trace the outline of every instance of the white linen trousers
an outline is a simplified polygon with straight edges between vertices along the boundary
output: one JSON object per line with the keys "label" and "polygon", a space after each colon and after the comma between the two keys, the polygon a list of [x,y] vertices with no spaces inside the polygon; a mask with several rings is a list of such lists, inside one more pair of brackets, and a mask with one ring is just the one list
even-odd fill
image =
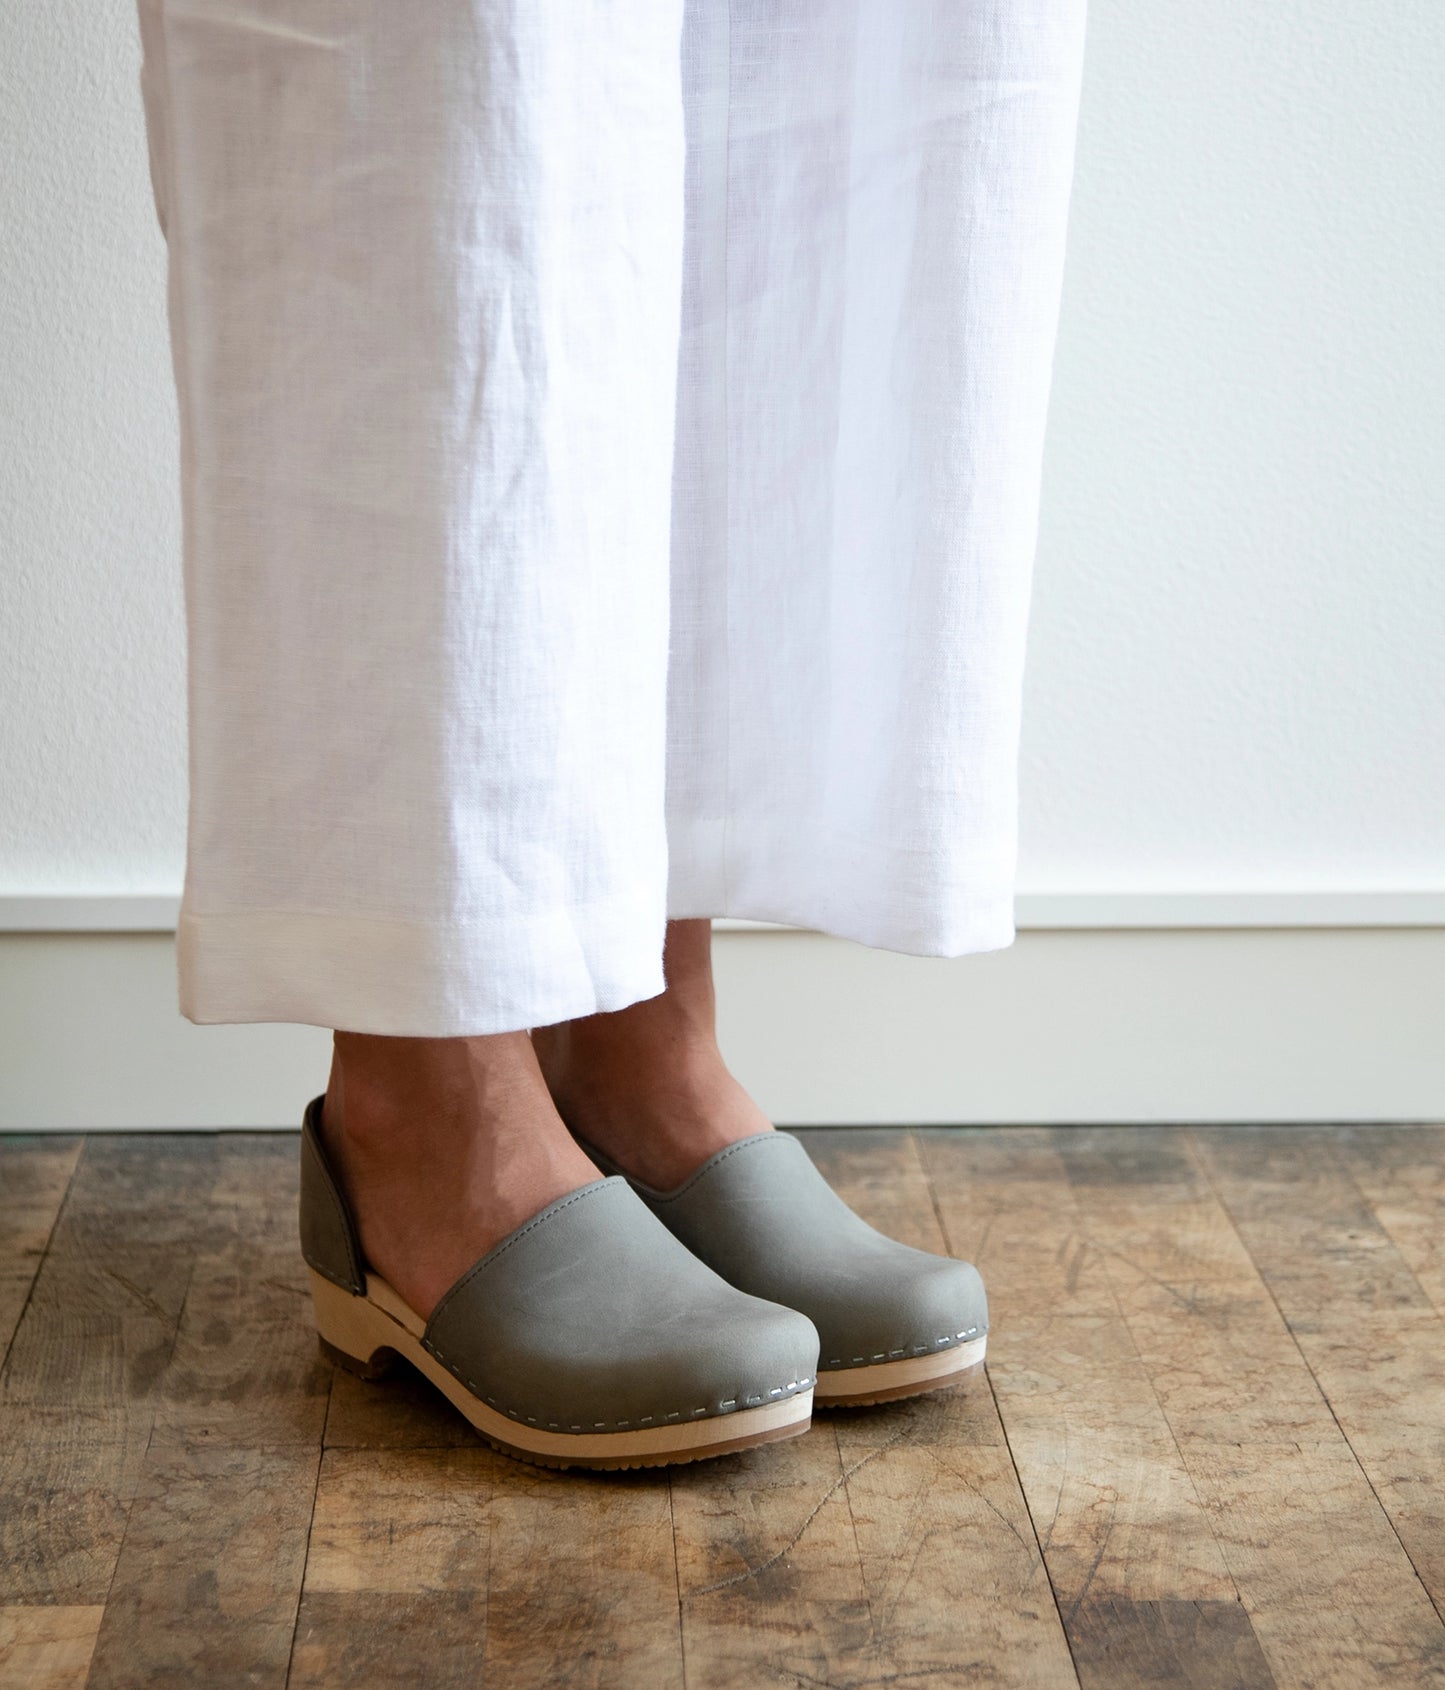
{"label": "white linen trousers", "polygon": [[623,1006],[660,992],[666,919],[733,915],[807,927],[905,953],[952,956],[1011,943],[1023,660],[1083,53],[1085,0],[138,0],[151,185],[168,259],[167,304],[178,409],[189,673],[190,809],[178,951],[181,1011],[195,1022],[292,1021],[367,1032],[444,1036],[520,1029]]}

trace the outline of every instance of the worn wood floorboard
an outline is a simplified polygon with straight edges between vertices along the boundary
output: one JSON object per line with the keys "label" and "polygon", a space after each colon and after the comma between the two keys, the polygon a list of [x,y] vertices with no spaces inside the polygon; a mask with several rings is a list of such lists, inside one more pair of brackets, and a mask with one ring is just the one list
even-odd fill
{"label": "worn wood floorboard", "polygon": [[157,1386],[150,1438],[119,1554],[88,1681],[93,1690],[117,1690],[130,1685],[284,1686],[286,1680],[317,1478],[331,1369],[320,1362],[313,1332],[307,1330],[306,1284],[295,1246],[295,1146],[289,1139],[227,1135],[212,1140],[214,1152],[181,1310],[164,1375]]}
{"label": "worn wood floorboard", "polygon": [[[1092,1234],[1101,1193],[1072,1178],[1058,1139],[1050,1131],[1026,1129],[1016,1135],[929,1131],[919,1134],[950,1246],[979,1264],[989,1286],[994,1323],[989,1342],[990,1374],[1067,1628],[1084,1604],[1095,1599],[1233,1601],[1237,1595],[1208,1516],[1128,1328],[1109,1270],[1108,1250]],[[1149,1154],[1156,1160],[1175,1153],[1152,1133]]]}
{"label": "worn wood floorboard", "polygon": [[[1110,1685],[1119,1676],[1115,1647],[1101,1660],[1095,1650],[1116,1635],[1120,1602],[1142,1604],[1140,1626],[1159,1602],[1190,1600],[1201,1617],[1186,1634],[1175,1627],[1170,1648],[1195,1651],[1180,1667],[1180,1683],[1215,1670],[1214,1656],[1240,1648],[1238,1604],[1254,1636],[1237,1682],[1340,1686],[1445,1684],[1445,1632],[1232,1216],[1199,1166],[1198,1135],[1154,1129],[1057,1129],[1020,1142],[1011,1135],[927,1134],[923,1140],[953,1248],[966,1252],[970,1228],[1001,1315],[991,1346],[991,1369],[1084,1682]],[[1243,1159],[1259,1134],[1235,1137]]]}
{"label": "worn wood floorboard", "polygon": [[73,1686],[84,1684],[92,1657],[96,1635],[104,1610],[103,1606],[63,1606],[21,1605],[0,1607],[0,1690],[72,1690]]}
{"label": "worn wood floorboard", "polygon": [[290,1681],[294,1686],[460,1684],[480,1682],[480,1659],[487,1635],[492,1491],[503,1460],[472,1440],[463,1448],[351,1448],[326,1450],[317,1487]]}
{"label": "worn wood floorboard", "polygon": [[21,1137],[0,1137],[0,1366],[4,1361],[39,1270],[80,1152],[80,1138]]}
{"label": "worn wood floorboard", "polygon": [[1437,1311],[1445,1315],[1445,1127],[1390,1127],[1343,1129],[1335,1138],[1335,1146],[1358,1190]]}
{"label": "worn wood floorboard", "polygon": [[1195,1133],[1202,1165],[1209,1173],[1294,1342],[1438,1612],[1445,1616],[1445,1321],[1401,1251],[1370,1208],[1351,1173],[1360,1159],[1357,1133],[1318,1133],[1309,1144],[1278,1130],[1258,1130],[1247,1139],[1221,1129]]}
{"label": "worn wood floorboard", "polygon": [[819,1414],[806,1438],[670,1472],[581,1476],[525,1467],[494,1453],[415,1375],[371,1387],[319,1361],[295,1239],[295,1138],[287,1134],[0,1140],[0,1145],[0,1690],[130,1686],[623,1687],[628,1690],[1007,1685],[1114,1690],[1445,1686],[1445,1514],[1445,1128],[829,1130],[804,1137],[817,1162],[859,1213],[901,1240],[978,1260],[993,1299],[989,1378],[909,1404]]}
{"label": "worn wood floorboard", "polygon": [[136,1136],[88,1139],[0,1377],[0,1602],[93,1607],[107,1601],[131,1503],[139,1485],[161,1385],[171,1354],[214,1174],[216,1143],[207,1137]]}

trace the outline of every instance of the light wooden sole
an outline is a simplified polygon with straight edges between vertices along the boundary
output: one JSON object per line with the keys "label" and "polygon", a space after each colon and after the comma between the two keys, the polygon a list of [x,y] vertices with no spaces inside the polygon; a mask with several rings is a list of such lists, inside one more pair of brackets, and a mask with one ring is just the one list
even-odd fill
{"label": "light wooden sole", "polygon": [[952,1386],[983,1369],[986,1346],[986,1336],[925,1356],[830,1371],[819,1370],[815,1399],[817,1408],[859,1407],[901,1399]]}
{"label": "light wooden sole", "polygon": [[366,1379],[381,1379],[401,1357],[423,1374],[497,1450],[531,1463],[558,1468],[620,1469],[693,1462],[800,1435],[810,1426],[813,1387],[773,1403],[651,1428],[599,1434],[556,1433],[523,1424],[483,1403],[420,1343],[426,1325],[381,1278],[368,1273],[366,1297],[354,1295],[309,1269],[320,1346],[329,1358]]}

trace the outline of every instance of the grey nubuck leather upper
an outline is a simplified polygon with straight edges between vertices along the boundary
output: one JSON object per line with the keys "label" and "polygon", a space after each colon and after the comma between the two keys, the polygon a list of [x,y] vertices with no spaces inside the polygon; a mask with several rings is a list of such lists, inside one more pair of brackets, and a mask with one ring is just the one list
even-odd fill
{"label": "grey nubuck leather upper", "polygon": [[[630,1185],[679,1240],[735,1287],[807,1313],[821,1336],[820,1370],[843,1369],[925,1355],[985,1335],[989,1323],[983,1280],[973,1264],[923,1251],[887,1237],[862,1220],[833,1190],[794,1135],[767,1130],[718,1151],[673,1191],[661,1192],[629,1178]],[[573,1134],[599,1168],[622,1171],[590,1143]]]}
{"label": "grey nubuck leather upper", "polygon": [[[502,1414],[551,1431],[593,1433],[658,1426],[760,1406],[809,1389],[815,1382],[819,1339],[811,1322],[797,1311],[741,1292],[696,1258],[654,1217],[621,1177],[609,1176],[581,1187],[548,1205],[486,1254],[441,1298],[420,1342],[479,1397]],[[300,1217],[302,1253],[312,1268],[353,1294],[365,1294],[365,1266],[349,1208],[325,1158],[318,1130],[321,1098],[307,1106],[302,1131]]]}

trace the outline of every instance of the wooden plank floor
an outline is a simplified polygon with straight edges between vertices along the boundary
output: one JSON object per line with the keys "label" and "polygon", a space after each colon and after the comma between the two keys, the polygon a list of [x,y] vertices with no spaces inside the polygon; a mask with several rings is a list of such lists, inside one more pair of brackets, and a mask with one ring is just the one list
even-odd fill
{"label": "wooden plank floor", "polygon": [[1445,1685],[1445,1127],[1351,1128],[829,1130],[802,1135],[831,1181],[874,1224],[920,1247],[972,1257],[988,1276],[994,1315],[988,1376],[969,1391],[818,1419],[806,1438],[670,1473],[580,1476],[528,1468],[493,1453],[420,1381],[369,1387],[319,1361],[294,1236],[296,1141],[284,1135],[134,1135],[0,1140],[0,1690],[141,1687],[619,1686],[621,1690],[957,1686],[1347,1690]]}

